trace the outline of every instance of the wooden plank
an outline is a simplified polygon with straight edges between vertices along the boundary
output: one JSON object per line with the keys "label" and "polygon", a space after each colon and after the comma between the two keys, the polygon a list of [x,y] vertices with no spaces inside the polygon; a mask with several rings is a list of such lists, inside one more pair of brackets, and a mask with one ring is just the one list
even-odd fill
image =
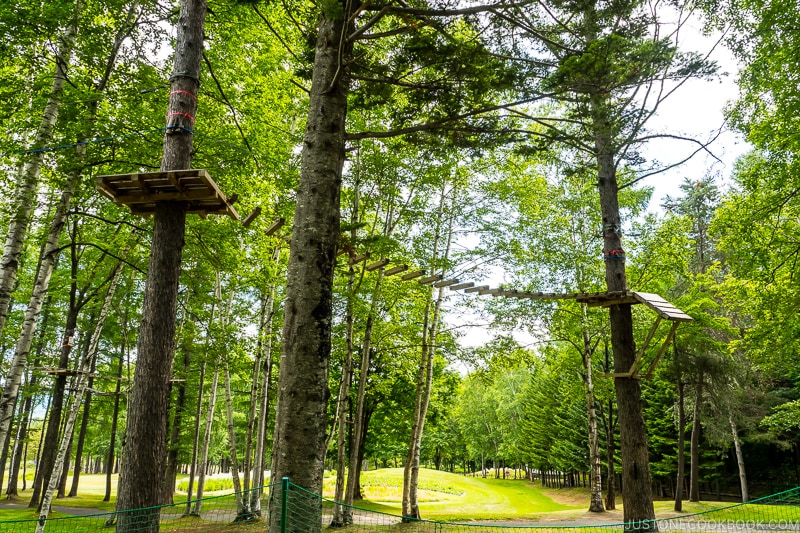
{"label": "wooden plank", "polygon": [[489,289],[489,285],[483,285],[485,286],[481,286],[469,288],[463,291],[466,293],[473,293]]}
{"label": "wooden plank", "polygon": [[424,276],[426,272],[425,270],[419,270],[406,274],[401,277],[401,280],[406,281],[412,280],[421,276]]}
{"label": "wooden plank", "polygon": [[371,272],[387,265],[391,261],[387,258],[384,258],[377,261],[367,265],[364,267],[366,271]]}
{"label": "wooden plank", "polygon": [[398,265],[391,268],[387,269],[384,273],[385,276],[389,276],[397,274],[405,271],[409,269],[408,265],[402,264],[404,265]]}
{"label": "wooden plank", "polygon": [[264,231],[267,236],[272,236],[283,226],[285,222],[284,218],[280,217],[274,222]]}
{"label": "wooden plank", "polygon": [[433,283],[433,282],[441,280],[444,276],[441,274],[438,274],[426,277],[425,277],[419,280],[418,283],[423,285]]}
{"label": "wooden plank", "polygon": [[457,284],[461,280],[455,279],[447,279],[435,283],[434,282],[433,287],[440,288],[446,287]]}
{"label": "wooden plank", "polygon": [[353,257],[349,260],[349,264],[352,265],[356,264],[369,258],[370,254],[369,252],[364,252],[366,253],[363,253]]}
{"label": "wooden plank", "polygon": [[464,282],[466,283],[461,283],[453,285],[452,285],[448,288],[452,291],[454,291],[469,288],[474,286],[474,282]]}

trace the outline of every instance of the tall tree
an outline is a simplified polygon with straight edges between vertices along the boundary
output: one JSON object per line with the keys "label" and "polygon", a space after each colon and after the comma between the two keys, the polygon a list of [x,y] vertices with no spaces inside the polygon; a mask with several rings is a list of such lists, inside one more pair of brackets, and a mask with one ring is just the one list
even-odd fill
{"label": "tall tree", "polygon": [[[176,317],[177,290],[184,239],[186,211],[185,202],[157,202],[154,218],[153,234],[141,326],[139,330],[136,371],[129,402],[126,444],[123,450],[117,505],[119,509],[147,509],[137,516],[132,513],[121,513],[118,519],[117,531],[158,531],[158,513],[152,509],[161,502],[162,478],[164,474],[168,403]],[[191,168],[194,119],[197,113],[197,96],[199,85],[206,4],[205,0],[182,0],[180,9],[167,119],[168,125],[177,127],[165,133],[161,170],[175,170]]]}
{"label": "tall tree", "polygon": [[[645,130],[646,123],[661,103],[674,89],[667,84],[681,85],[686,79],[711,75],[715,67],[697,54],[678,52],[673,35],[663,36],[659,11],[638,0],[625,0],[615,3],[556,1],[544,3],[539,10],[528,12],[518,9],[504,17],[504,25],[529,38],[525,47],[518,46],[522,58],[532,65],[531,83],[549,91],[552,99],[564,106],[563,112],[544,116],[536,111],[524,110],[520,112],[535,123],[534,133],[543,148],[554,141],[577,152],[576,167],[592,168],[597,177],[601,213],[606,286],[609,293],[624,293],[628,288],[622,242],[623,225],[618,196],[620,190],[652,173],[652,169],[644,169],[633,178],[617,171],[626,164],[641,166],[642,160],[636,149],[641,143],[659,137]],[[623,517],[633,530],[655,527],[649,467],[646,429],[641,407],[641,388],[638,379],[624,376],[630,369],[635,357],[631,304],[615,302],[609,309],[615,373],[622,375],[615,378],[621,441],[623,482],[626,498]]]}

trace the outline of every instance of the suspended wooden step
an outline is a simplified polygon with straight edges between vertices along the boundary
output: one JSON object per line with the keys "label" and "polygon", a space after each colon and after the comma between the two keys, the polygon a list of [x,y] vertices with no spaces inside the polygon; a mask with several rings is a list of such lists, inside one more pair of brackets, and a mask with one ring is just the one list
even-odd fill
{"label": "suspended wooden step", "polygon": [[115,203],[129,207],[132,213],[146,216],[154,213],[156,204],[163,201],[182,201],[187,203],[187,212],[203,216],[213,214],[225,214],[238,221],[239,216],[233,205],[233,200],[228,198],[211,178],[205,169],[189,169],[172,171],[97,176],[96,188]]}

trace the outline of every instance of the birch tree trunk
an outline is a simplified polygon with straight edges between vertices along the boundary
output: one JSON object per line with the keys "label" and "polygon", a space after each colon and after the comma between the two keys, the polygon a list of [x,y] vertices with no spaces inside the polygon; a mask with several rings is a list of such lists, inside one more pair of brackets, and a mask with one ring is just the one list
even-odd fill
{"label": "birch tree trunk", "polygon": [[366,384],[368,379],[371,354],[371,342],[374,319],[380,299],[382,282],[385,271],[381,268],[378,274],[370,308],[365,325],[365,329],[362,344],[361,362],[359,374],[359,386],[357,396],[356,412],[354,416],[350,447],[350,456],[345,497],[345,502],[348,506],[344,508],[343,519],[345,524],[352,524],[352,506],[358,487],[360,464],[360,452],[362,441],[362,437],[365,432],[365,418],[364,414],[366,391]]}
{"label": "birch tree trunk", "polygon": [[681,370],[681,366],[678,357],[677,347],[674,344],[674,362],[676,370],[677,387],[678,429],[677,456],[677,471],[674,510],[681,513],[684,494],[685,472],[685,429],[686,425],[685,406],[685,387]]}
{"label": "birch tree trunk", "polygon": [[741,442],[739,438],[737,426],[730,412],[728,418],[731,429],[736,456],[741,489],[742,503],[745,503],[749,501],[747,482],[744,458],[742,450]]}
{"label": "birch tree trunk", "polygon": [[[166,455],[166,434],[172,359],[174,354],[177,295],[185,230],[186,202],[156,202],[151,249],[137,349],[137,364],[129,401],[126,443],[121,464],[117,508],[122,510],[147,509],[136,513],[120,513],[117,528],[118,533],[133,531],[158,533],[159,512],[153,508],[160,503]],[[161,171],[191,168],[194,120],[196,116],[206,8],[206,0],[181,0],[172,75]]]}
{"label": "birch tree trunk", "polygon": [[[433,364],[435,356],[440,312],[444,294],[444,288],[439,288],[432,315],[429,320],[431,304],[430,297],[426,305],[423,323],[423,331],[422,346],[415,399],[415,408],[410,443],[404,473],[403,500],[403,511],[404,521],[411,519],[417,520],[421,518],[418,505],[418,479],[421,443],[427,411],[430,399],[433,376]],[[440,199],[433,247],[431,271],[435,272],[444,214],[446,181],[443,181],[440,194]],[[449,229],[442,259],[445,266],[448,259],[452,240],[453,214],[449,218]],[[456,195],[452,190],[452,201],[455,205]],[[443,274],[447,266],[441,268]]]}
{"label": "birch tree trunk", "polygon": [[592,355],[595,350],[591,345],[588,329],[588,323],[586,305],[581,303],[582,320],[583,352],[582,350],[584,388],[588,422],[588,443],[591,474],[590,479],[590,512],[604,512],[602,493],[602,487],[601,464],[599,451],[598,425],[595,404],[593,380]]}
{"label": "birch tree trunk", "polygon": [[699,442],[701,427],[701,411],[700,407],[702,402],[704,375],[701,369],[698,378],[695,391],[695,399],[692,430],[690,440],[690,489],[689,500],[693,502],[700,502],[699,469],[699,460],[700,456],[699,447]]}
{"label": "birch tree trunk", "polygon": [[[259,350],[263,351],[264,376],[260,395],[261,401],[256,440],[256,445],[254,463],[254,486],[259,489],[252,492],[250,505],[252,512],[260,516],[261,512],[261,498],[263,491],[259,488],[265,485],[265,466],[266,434],[270,409],[269,392],[271,386],[272,370],[272,323],[274,315],[274,297],[275,287],[273,283],[268,290],[268,295],[262,308],[263,312],[261,318],[259,328]],[[273,261],[278,261],[279,251],[277,247],[273,253]]]}
{"label": "birch tree trunk", "polygon": [[104,323],[108,315],[122,268],[121,262],[116,266],[102,307],[87,351],[79,366],[75,384],[75,391],[64,429],[59,449],[43,500],[40,508],[36,531],[38,533],[43,533],[47,518],[49,514],[53,498],[57,490],[62,471],[76,421],[87,385],[89,361],[96,356]]}
{"label": "birch tree trunk", "polygon": [[[34,150],[29,153],[17,179],[9,226],[0,263],[0,333],[2,333],[7,317],[23,244],[36,202],[37,189],[45,152],[35,150],[46,147],[52,142],[54,129],[62,101],[64,87],[67,81],[68,64],[71,60],[77,37],[79,21],[84,5],[83,0],[76,0],[72,21],[60,37],[55,57],[55,68],[49,96],[39,123],[36,136],[31,146]],[[24,371],[25,361],[19,361],[15,356],[0,403],[0,443],[5,442],[10,422],[6,420],[13,414],[20,377]]]}
{"label": "birch tree trunk", "polygon": [[199,474],[197,490],[197,497],[192,515],[200,516],[202,508],[202,498],[204,489],[205,479],[208,468],[208,459],[213,421],[216,402],[219,371],[219,361],[215,362],[214,372],[210,389],[203,442],[199,466],[200,470]]}
{"label": "birch tree trunk", "polygon": [[229,363],[226,358],[224,373],[224,381],[228,438],[230,462],[230,469],[232,477],[237,511],[235,522],[246,520],[250,518],[249,508],[249,499],[243,497],[238,465],[237,452],[237,445],[233,415],[231,385]]}

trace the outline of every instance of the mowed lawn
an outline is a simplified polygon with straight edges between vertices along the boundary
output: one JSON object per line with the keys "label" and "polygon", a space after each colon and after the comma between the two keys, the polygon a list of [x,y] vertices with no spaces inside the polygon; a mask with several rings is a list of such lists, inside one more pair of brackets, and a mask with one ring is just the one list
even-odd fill
{"label": "mowed lawn", "polygon": [[[471,477],[433,470],[421,469],[419,479],[419,504],[422,517],[438,520],[470,520],[535,519],[547,514],[573,510],[585,509],[586,505],[574,503],[559,503],[547,495],[538,485],[522,480]],[[356,507],[400,515],[402,506],[403,468],[383,469],[362,473],[361,479],[365,500],[353,502]]]}

